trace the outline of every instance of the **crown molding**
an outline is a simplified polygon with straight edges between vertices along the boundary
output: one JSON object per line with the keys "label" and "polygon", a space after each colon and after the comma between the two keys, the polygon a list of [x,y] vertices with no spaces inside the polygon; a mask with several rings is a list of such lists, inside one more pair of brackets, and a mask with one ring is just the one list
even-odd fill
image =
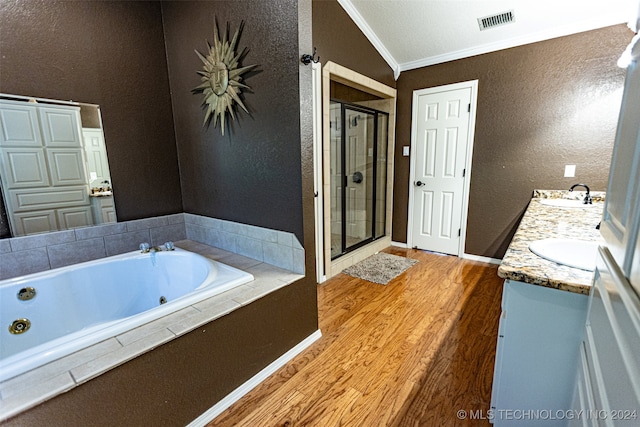
{"label": "crown molding", "polygon": [[474,56],[542,41],[574,34],[614,25],[625,23],[625,20],[615,19],[611,19],[605,20],[600,19],[594,20],[586,21],[550,30],[508,39],[443,54],[429,57],[414,61],[398,64],[398,76],[400,72],[429,66]]}
{"label": "crown molding", "polygon": [[374,32],[350,0],[337,0],[340,5],[346,12],[374,47],[388,64],[394,72],[394,77],[397,81],[400,73],[400,66]]}

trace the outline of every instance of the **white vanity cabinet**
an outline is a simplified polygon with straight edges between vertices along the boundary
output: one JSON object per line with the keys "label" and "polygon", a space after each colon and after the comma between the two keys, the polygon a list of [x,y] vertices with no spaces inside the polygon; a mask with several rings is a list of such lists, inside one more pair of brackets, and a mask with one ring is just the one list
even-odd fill
{"label": "white vanity cabinet", "polygon": [[93,210],[94,220],[95,224],[112,223],[117,222],[115,208],[113,200],[113,196],[91,196],[91,202]]}
{"label": "white vanity cabinet", "polygon": [[79,107],[43,104],[6,100],[1,100],[0,105],[0,173],[6,208],[13,234],[17,236],[91,225],[93,218],[88,195],[89,191],[85,170],[84,151],[81,136]]}
{"label": "white vanity cabinet", "polygon": [[640,426],[640,186],[640,65],[640,41],[632,50],[635,60],[628,66],[618,128],[615,141],[601,231],[607,243],[599,248],[588,317],[581,349],[579,372],[573,406],[576,412],[590,415],[581,419],[571,421],[570,426]]}
{"label": "white vanity cabinet", "polygon": [[594,280],[594,287],[584,339],[580,347],[579,369],[573,407],[575,413],[584,415],[571,421],[570,426],[640,426],[640,299],[632,288],[607,248],[601,248]]}
{"label": "white vanity cabinet", "polygon": [[578,349],[581,342],[587,312],[588,296],[581,294],[506,279],[504,286],[492,394],[493,423],[497,426],[536,426],[566,426],[566,420],[535,420],[524,418],[534,411],[565,411],[571,408],[571,399],[575,381],[575,361],[578,357]]}

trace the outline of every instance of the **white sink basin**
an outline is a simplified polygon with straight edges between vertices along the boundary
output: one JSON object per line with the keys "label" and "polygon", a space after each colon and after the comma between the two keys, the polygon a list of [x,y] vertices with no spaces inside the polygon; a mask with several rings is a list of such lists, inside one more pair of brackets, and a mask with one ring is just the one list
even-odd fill
{"label": "white sink basin", "polygon": [[592,204],[584,204],[582,200],[558,199],[540,199],[540,203],[544,205],[557,207],[564,208],[592,208],[595,206]]}
{"label": "white sink basin", "polygon": [[594,271],[599,243],[596,242],[570,239],[544,239],[530,243],[529,248],[533,253],[545,259],[564,265],[589,271]]}

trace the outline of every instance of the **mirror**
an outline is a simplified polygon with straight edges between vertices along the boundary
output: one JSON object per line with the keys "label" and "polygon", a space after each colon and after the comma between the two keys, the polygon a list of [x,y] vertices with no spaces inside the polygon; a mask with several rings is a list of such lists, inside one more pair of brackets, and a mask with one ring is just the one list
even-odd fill
{"label": "mirror", "polygon": [[0,206],[0,237],[15,237],[113,222],[117,221],[105,141],[99,105],[6,94],[0,94],[0,185],[2,192],[2,202]]}

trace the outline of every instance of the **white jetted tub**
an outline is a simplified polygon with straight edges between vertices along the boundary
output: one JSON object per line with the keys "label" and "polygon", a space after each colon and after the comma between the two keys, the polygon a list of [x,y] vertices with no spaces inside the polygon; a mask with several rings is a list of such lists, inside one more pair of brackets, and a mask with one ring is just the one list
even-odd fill
{"label": "white jetted tub", "polygon": [[176,249],[172,251],[142,253],[137,251],[20,277],[0,281],[0,382],[5,380],[174,312],[180,309],[253,280],[253,275],[188,251]]}

